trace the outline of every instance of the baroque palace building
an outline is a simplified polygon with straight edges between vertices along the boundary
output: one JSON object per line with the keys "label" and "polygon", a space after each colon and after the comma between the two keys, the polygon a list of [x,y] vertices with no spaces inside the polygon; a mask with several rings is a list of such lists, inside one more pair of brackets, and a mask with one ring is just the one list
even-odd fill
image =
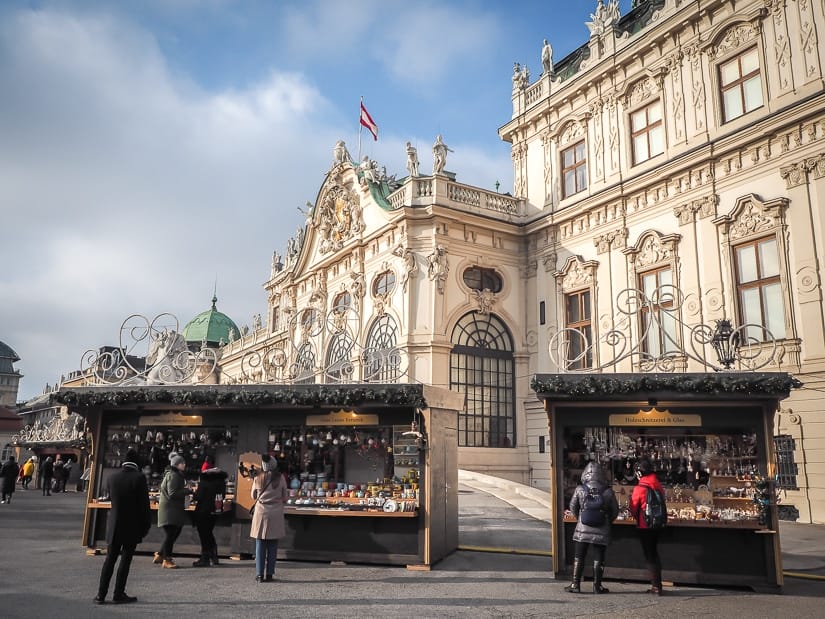
{"label": "baroque palace building", "polygon": [[[324,383],[409,381],[446,387],[466,394],[466,410],[459,414],[459,466],[548,489],[550,477],[547,416],[531,387],[531,375],[567,371],[634,372],[652,369],[692,373],[717,366],[690,352],[696,326],[728,319],[741,334],[737,369],[746,369],[749,351],[772,350],[760,363],[764,370],[790,372],[804,383],[776,413],[775,429],[782,499],[803,522],[825,522],[825,427],[820,394],[825,387],[825,327],[821,265],[825,232],[819,200],[825,189],[825,90],[823,86],[825,7],[821,0],[639,0],[626,15],[619,15],[618,1],[596,2],[588,42],[554,64],[549,44],[542,52],[542,74],[533,81],[518,64],[513,73],[512,117],[498,132],[512,147],[514,181],[513,196],[465,185],[444,168],[445,146],[429,174],[419,174],[417,157],[411,155],[406,178],[396,179],[368,158],[354,162],[342,141],[335,146],[331,168],[284,255],[273,255],[267,315],[220,344],[221,383],[302,382]],[[617,355],[617,334],[622,334],[635,355]],[[706,340],[699,352],[713,352]]]}

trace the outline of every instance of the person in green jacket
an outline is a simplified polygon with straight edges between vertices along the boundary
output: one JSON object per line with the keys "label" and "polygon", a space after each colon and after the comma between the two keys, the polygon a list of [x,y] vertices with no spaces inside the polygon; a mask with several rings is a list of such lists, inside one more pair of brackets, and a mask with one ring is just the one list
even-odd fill
{"label": "person in green jacket", "polygon": [[186,485],[186,481],[183,473],[186,468],[186,462],[182,456],[176,455],[170,460],[171,464],[167,467],[160,487],[158,511],[158,526],[164,530],[165,538],[161,546],[160,551],[155,553],[153,563],[162,564],[162,568],[173,569],[178,568],[173,559],[173,547],[185,523],[185,498],[193,492]]}

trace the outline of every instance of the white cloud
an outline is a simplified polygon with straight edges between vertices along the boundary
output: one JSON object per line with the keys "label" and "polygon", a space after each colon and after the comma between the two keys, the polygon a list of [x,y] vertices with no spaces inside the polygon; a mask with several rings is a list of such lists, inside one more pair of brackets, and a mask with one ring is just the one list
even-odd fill
{"label": "white cloud", "polygon": [[0,91],[5,93],[0,106],[0,208],[3,214],[3,254],[16,266],[0,275],[2,338],[22,356],[17,366],[25,375],[20,396],[31,396],[62,372],[74,369],[87,348],[115,342],[120,321],[133,312],[151,314],[171,310],[183,322],[209,306],[214,280],[218,278],[219,307],[242,325],[266,306],[261,284],[267,276],[271,251],[281,249],[301,219],[296,210],[317,187],[339,130],[323,121],[331,106],[301,75],[273,72],[264,82],[236,92],[206,93],[170,71],[151,36],[111,17],[80,17],[42,11],[21,13],[0,30]]}

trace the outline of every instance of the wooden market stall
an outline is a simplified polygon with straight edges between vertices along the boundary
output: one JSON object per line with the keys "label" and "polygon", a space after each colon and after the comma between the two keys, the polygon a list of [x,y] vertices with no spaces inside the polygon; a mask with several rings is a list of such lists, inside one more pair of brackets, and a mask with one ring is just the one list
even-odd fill
{"label": "wooden market stall", "polygon": [[785,373],[703,374],[558,374],[534,376],[533,387],[545,405],[551,437],[551,496],[555,526],[553,533],[553,568],[557,578],[569,578],[572,572],[574,518],[565,512],[586,463],[598,461],[607,472],[622,511],[612,527],[612,541],[607,551],[605,578],[646,579],[645,563],[627,505],[634,484],[633,465],[642,455],[651,459],[666,490],[669,520],[659,543],[664,580],[687,584],[749,586],[756,590],[779,591],[783,583],[777,515],[772,480],[774,476],[773,419],[779,403],[798,382]]}
{"label": "wooden market stall", "polygon": [[[230,476],[215,533],[220,551],[243,557],[254,553],[254,540],[249,538],[252,477],[260,470],[261,453],[274,455],[290,487],[286,509],[287,537],[279,543],[279,557],[291,559],[394,564],[426,569],[455,550],[458,542],[456,410],[463,405],[463,395],[423,385],[280,385],[91,387],[62,390],[53,397],[86,417],[93,434],[92,472],[83,531],[83,545],[92,548],[102,543],[108,510],[106,479],[119,469],[128,448],[139,451],[153,499],[172,450],[187,458],[187,479],[194,485],[204,457],[209,454]],[[197,553],[199,549],[195,528],[186,526],[176,546],[176,552]],[[151,552],[157,550],[163,536],[155,526],[137,550]]]}

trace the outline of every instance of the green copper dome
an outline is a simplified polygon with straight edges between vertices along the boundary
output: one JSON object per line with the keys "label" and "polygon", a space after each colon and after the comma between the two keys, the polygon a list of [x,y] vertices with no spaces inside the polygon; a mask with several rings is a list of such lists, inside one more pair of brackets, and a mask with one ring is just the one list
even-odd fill
{"label": "green copper dome", "polygon": [[216,309],[217,297],[213,295],[212,306],[209,310],[203,312],[190,321],[184,328],[182,333],[188,344],[200,345],[204,340],[210,346],[214,347],[221,343],[225,344],[240,337],[240,330],[231,318]]}

